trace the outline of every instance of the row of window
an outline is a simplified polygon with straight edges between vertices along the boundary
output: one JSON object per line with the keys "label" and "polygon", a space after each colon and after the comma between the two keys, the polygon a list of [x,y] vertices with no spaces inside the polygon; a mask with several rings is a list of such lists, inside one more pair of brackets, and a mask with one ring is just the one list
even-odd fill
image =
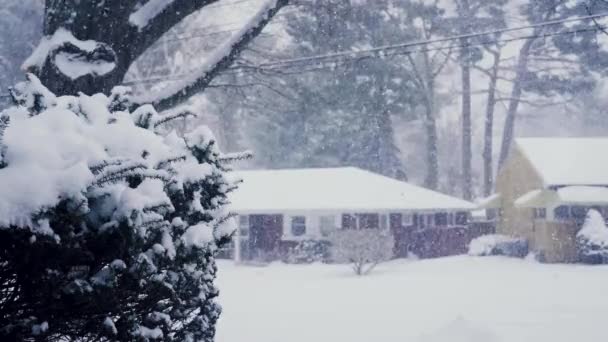
{"label": "row of window", "polygon": [[[420,228],[459,225],[466,225],[468,214],[464,212],[460,213],[441,213],[412,215],[408,214],[401,214],[401,226],[406,227],[416,225]],[[361,213],[359,214],[343,214],[341,218],[341,227],[344,229],[387,229],[389,225],[389,215],[385,214]],[[307,230],[306,216],[291,216],[289,221],[291,235],[296,236],[302,236],[306,234]],[[335,215],[319,216],[319,227],[321,235],[325,237],[329,236],[333,230],[337,229]],[[239,218],[239,228],[241,236],[246,237],[249,233],[249,215],[241,215]]]}
{"label": "row of window", "polygon": [[[567,206],[563,205],[558,207],[553,210],[554,218],[560,220],[574,220],[581,221],[585,219],[587,212],[591,209],[595,209],[604,214],[608,213],[608,207],[597,207],[575,206]],[[547,219],[547,208],[533,208],[533,217],[536,219]]]}

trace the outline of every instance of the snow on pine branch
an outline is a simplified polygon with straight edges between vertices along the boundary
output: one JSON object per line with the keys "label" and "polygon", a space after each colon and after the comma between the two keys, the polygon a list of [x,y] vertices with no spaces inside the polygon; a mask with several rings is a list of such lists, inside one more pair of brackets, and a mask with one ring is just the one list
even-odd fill
{"label": "snow on pine branch", "polygon": [[[207,127],[198,127],[184,139],[171,132],[164,136],[155,131],[155,123],[168,121],[148,105],[131,113],[124,111],[110,112],[113,101],[103,94],[56,97],[42,86],[36,76],[28,75],[28,82],[15,88],[15,96],[22,105],[7,109],[1,115],[1,141],[4,168],[0,167],[0,227],[33,227],[36,223],[36,217],[65,200],[97,197],[99,193],[109,194],[117,209],[116,216],[132,218],[131,212],[143,212],[152,207],[174,210],[165,192],[169,186],[178,190],[189,184],[195,184],[211,177],[219,184],[225,183],[224,189],[233,189],[232,183],[222,177],[224,167],[219,165],[221,158],[217,158],[218,167],[201,158],[221,155],[213,141],[214,137]],[[207,213],[216,219],[215,226],[227,218],[227,211],[216,217],[217,207]],[[188,111],[169,112],[168,119],[179,116]],[[32,114],[31,107],[36,107],[36,103],[43,103],[39,111]],[[41,99],[34,102],[32,92]],[[200,150],[211,151],[202,155]]]}
{"label": "snow on pine branch", "polygon": [[137,27],[140,31],[146,27],[150,21],[161,13],[170,5],[175,1],[173,0],[150,0],[139,8],[129,16],[129,23],[132,25]]}
{"label": "snow on pine branch", "polygon": [[198,82],[209,76],[219,65],[235,53],[235,48],[245,40],[254,30],[262,25],[269,19],[269,15],[279,6],[279,0],[267,0],[243,27],[232,35],[228,40],[213,50],[210,56],[208,56],[201,66],[190,72],[189,76],[170,85],[161,90],[140,96],[134,99],[135,103],[143,104],[148,103],[157,103],[161,101],[172,97],[180,93],[184,93],[186,89],[193,87]]}
{"label": "snow on pine branch", "polygon": [[52,58],[54,64],[63,74],[72,79],[76,79],[85,75],[104,75],[115,69],[116,65],[116,57],[112,49],[106,44],[91,40],[84,41],[78,39],[69,31],[63,28],[59,28],[53,35],[44,37],[33,52],[22,65],[22,69],[34,72],[39,71],[44,65],[48,58]]}

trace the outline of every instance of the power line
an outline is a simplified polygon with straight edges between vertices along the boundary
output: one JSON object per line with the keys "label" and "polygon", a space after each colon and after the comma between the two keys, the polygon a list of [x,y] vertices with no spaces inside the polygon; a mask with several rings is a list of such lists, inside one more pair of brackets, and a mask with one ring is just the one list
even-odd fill
{"label": "power line", "polygon": [[[355,60],[360,60],[365,58],[389,56],[442,50],[461,49],[468,47],[481,46],[503,42],[508,42],[561,35],[593,32],[597,32],[599,28],[582,29],[571,31],[565,31],[555,32],[537,35],[529,35],[510,38],[497,39],[474,43],[470,43],[433,48],[413,50],[401,50],[409,47],[422,46],[444,42],[495,34],[553,25],[608,16],[608,12],[589,16],[543,22],[517,27],[454,36],[430,40],[383,46],[364,50],[339,52],[331,54],[313,56],[269,62],[253,66],[240,66],[229,69],[232,73],[239,73],[253,70],[256,72],[272,71],[278,69],[296,66],[305,66],[313,64],[344,62]],[[176,75],[169,78],[163,77],[157,77],[139,80],[134,80],[122,84],[130,85],[164,81],[177,81],[191,75]],[[327,68],[326,66],[319,69]]]}
{"label": "power line", "polygon": [[518,27],[508,28],[458,35],[442,38],[427,40],[423,40],[399,44],[389,45],[363,50],[355,51],[345,51],[329,54],[290,59],[275,62],[271,63],[275,65],[284,64],[288,64],[300,62],[351,56],[361,53],[378,53],[384,51],[396,50],[401,48],[431,44],[478,37],[503,33],[518,31],[526,29],[536,28],[577,21],[594,19],[608,16],[608,13],[598,14],[566,19],[547,21]]}

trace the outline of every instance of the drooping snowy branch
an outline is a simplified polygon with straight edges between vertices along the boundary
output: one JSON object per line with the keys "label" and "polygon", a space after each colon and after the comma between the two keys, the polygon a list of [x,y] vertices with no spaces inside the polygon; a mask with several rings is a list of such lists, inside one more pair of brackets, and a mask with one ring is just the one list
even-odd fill
{"label": "drooping snowy branch", "polygon": [[134,102],[138,104],[153,103],[158,110],[161,110],[173,107],[185,101],[193,95],[206,89],[215,77],[230,66],[242,51],[251,41],[257,37],[276,14],[285,6],[289,3],[289,0],[268,0],[249,21],[243,28],[233,34],[227,42],[216,48],[212,54],[198,70],[192,72],[192,76],[178,82],[158,92],[136,98]]}

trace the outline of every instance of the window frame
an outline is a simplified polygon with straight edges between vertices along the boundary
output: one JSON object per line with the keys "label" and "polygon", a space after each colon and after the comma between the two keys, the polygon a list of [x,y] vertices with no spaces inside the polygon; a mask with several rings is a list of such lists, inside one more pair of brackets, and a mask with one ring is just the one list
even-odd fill
{"label": "window frame", "polygon": [[240,237],[244,238],[248,238],[249,237],[250,229],[250,224],[249,215],[238,215],[238,227],[239,231],[238,232]]}
{"label": "window frame", "polygon": [[541,207],[543,208],[533,208],[533,218],[537,220],[542,220],[547,218],[547,208]]}
{"label": "window frame", "polygon": [[[318,217],[319,231],[320,235],[323,237],[328,237],[330,236],[332,232],[336,230],[336,215],[321,215]],[[324,224],[324,220],[328,220],[325,223],[326,225],[329,220],[326,219],[331,218],[331,222],[330,226],[332,227],[327,228]]]}
{"label": "window frame", "polygon": [[[292,215],[294,216],[290,216],[290,234],[295,237],[298,237],[305,236],[307,233],[306,216],[302,215]],[[302,222],[299,223],[295,221],[302,219]],[[297,229],[304,229],[301,231],[295,229]]]}
{"label": "window frame", "polygon": [[410,213],[401,213],[401,226],[404,227],[408,227],[414,225],[414,215]]}

